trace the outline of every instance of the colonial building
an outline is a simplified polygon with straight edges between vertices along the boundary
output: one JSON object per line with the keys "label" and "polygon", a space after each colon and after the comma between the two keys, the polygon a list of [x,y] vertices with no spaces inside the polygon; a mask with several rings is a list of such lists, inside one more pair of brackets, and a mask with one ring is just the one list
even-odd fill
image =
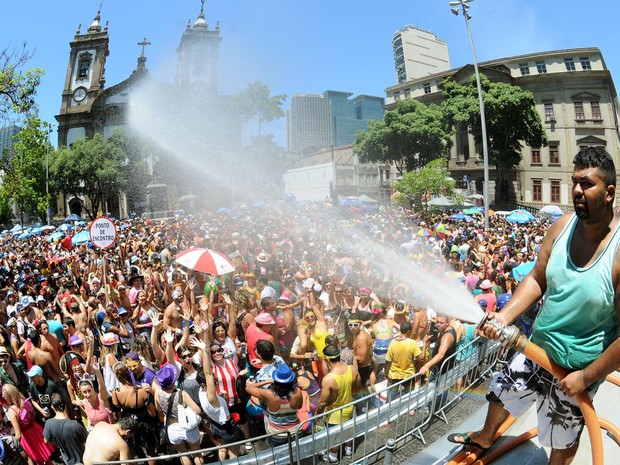
{"label": "colonial building", "polygon": [[[193,24],[189,21],[177,47],[178,63],[176,76],[171,76],[172,85],[158,82],[149,75],[146,65],[145,47],[151,43],[145,39],[139,44],[142,48],[136,68],[127,79],[110,87],[106,87],[105,69],[110,55],[108,25],[102,27],[100,10],[84,33],[78,28],[70,45],[70,53],[60,111],[56,118],[58,122],[58,142],[60,146],[70,146],[75,139],[82,136],[91,137],[98,132],[108,138],[114,129],[123,129],[131,133],[128,121],[130,98],[147,85],[155,88],[161,103],[159,110],[165,113],[167,101],[188,108],[201,107],[204,111],[200,115],[217,113],[219,119],[227,119],[226,110],[222,108],[227,98],[218,94],[218,66],[219,48],[221,40],[219,23],[214,29],[210,29],[205,19],[203,2],[198,18]],[[202,185],[191,191],[187,183],[175,182],[175,175],[181,179],[182,166],[160,178],[153,168],[154,160],[149,158],[148,163],[151,169],[152,183],[138,190],[143,194],[128,198],[124,192],[111,195],[106,206],[107,211],[123,217],[132,211],[155,210],[165,210],[187,206],[184,201],[195,203]],[[63,217],[69,213],[82,214],[82,205],[88,202],[87,198],[67,198],[60,196],[57,206],[58,215]],[[234,129],[226,131],[226,136],[240,145],[240,125],[228,125]],[[194,123],[202,123],[193,113]],[[222,134],[222,129],[216,129],[215,134]],[[203,157],[209,155],[205,149]],[[141,136],[134,132],[131,136]]]}
{"label": "colonial building", "polygon": [[[602,146],[615,158],[616,166],[620,166],[619,151],[619,121],[618,98],[612,77],[598,48],[578,48],[572,49],[542,52],[487,61],[479,64],[480,73],[492,80],[513,84],[533,93],[548,137],[548,147],[523,147],[521,166],[508,175],[507,184],[501,187],[502,198],[492,198],[495,192],[495,170],[491,166],[489,193],[491,205],[515,202],[537,208],[547,204],[558,204],[568,209],[572,208],[571,191],[572,159],[579,149],[586,146]],[[442,102],[442,80],[449,76],[460,83],[468,83],[474,72],[472,64],[404,82],[386,89],[388,109],[393,109],[401,99],[413,98],[428,104]],[[450,154],[449,167],[453,178],[460,180],[467,176],[472,180],[478,193],[482,193],[483,179],[483,167],[482,148],[476,145],[464,125],[457,129]]]}

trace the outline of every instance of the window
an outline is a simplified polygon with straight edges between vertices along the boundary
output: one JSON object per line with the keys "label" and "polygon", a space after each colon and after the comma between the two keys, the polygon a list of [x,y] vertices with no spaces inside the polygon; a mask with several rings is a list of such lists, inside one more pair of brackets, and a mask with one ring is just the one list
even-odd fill
{"label": "window", "polygon": [[532,201],[536,201],[541,202],[542,200],[542,180],[538,179],[533,179],[532,182]]}
{"label": "window", "polygon": [[564,58],[564,60],[565,66],[567,71],[575,71],[576,69],[574,60],[571,56],[570,58]]}
{"label": "window", "polygon": [[553,165],[554,164],[559,164],[559,148],[557,144],[550,144],[549,147],[549,164]]}
{"label": "window", "polygon": [[591,110],[591,115],[593,120],[600,120],[602,119],[600,107],[599,102],[590,102]]}
{"label": "window", "polygon": [[546,74],[547,72],[546,63],[543,61],[538,61],[536,62],[537,72],[540,74]]}
{"label": "window", "polygon": [[429,83],[424,83],[423,85],[424,93],[426,94],[430,94],[431,92],[431,84]]}
{"label": "window", "polygon": [[589,58],[590,57],[580,57],[580,61],[582,69],[583,70],[591,70],[591,64]]}
{"label": "window", "polygon": [[555,121],[555,117],[554,112],[553,103],[546,103],[544,104],[545,116],[545,121],[550,122],[551,122]]}
{"label": "window", "polygon": [[518,65],[522,76],[530,75],[529,64],[527,63],[522,63]]}
{"label": "window", "polygon": [[531,153],[532,158],[531,159],[531,163],[534,164],[541,164],[541,159],[540,148],[532,148]]}
{"label": "window", "polygon": [[394,93],[394,99],[396,100],[400,100],[400,93],[401,92],[397,91],[395,92]]}
{"label": "window", "polygon": [[436,86],[439,91],[443,90],[443,81],[441,80],[436,80]]}
{"label": "window", "polygon": [[409,88],[408,88],[404,90],[404,94],[405,98],[410,98],[411,95],[410,90]]}
{"label": "window", "polygon": [[77,78],[88,78],[88,70],[90,67],[90,63],[92,56],[89,52],[80,53],[78,64],[78,73]]}
{"label": "window", "polygon": [[560,203],[560,180],[550,180],[551,200],[552,203]]}
{"label": "window", "polygon": [[584,120],[585,118],[583,103],[584,102],[575,102],[574,104],[575,112],[575,116],[576,120]]}

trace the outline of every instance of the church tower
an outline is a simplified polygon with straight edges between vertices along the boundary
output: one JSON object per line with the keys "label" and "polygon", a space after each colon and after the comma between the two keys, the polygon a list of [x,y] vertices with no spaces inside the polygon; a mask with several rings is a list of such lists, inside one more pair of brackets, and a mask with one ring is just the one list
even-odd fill
{"label": "church tower", "polygon": [[216,96],[218,92],[218,65],[219,49],[221,40],[219,22],[213,30],[209,29],[204,13],[204,0],[200,0],[202,4],[199,16],[192,27],[189,20],[177,50],[178,56],[178,65],[176,83],[181,88],[190,86],[197,90],[202,90],[209,96]]}
{"label": "church tower", "polygon": [[59,124],[58,131],[58,145],[69,145],[77,138],[81,136],[92,137],[91,118],[90,114],[93,103],[97,96],[103,91],[105,83],[105,68],[106,58],[109,54],[109,39],[107,22],[103,30],[101,24],[101,6],[92,23],[83,35],[79,25],[73,40],[70,44],[70,55],[62,98],[60,113],[56,118]]}

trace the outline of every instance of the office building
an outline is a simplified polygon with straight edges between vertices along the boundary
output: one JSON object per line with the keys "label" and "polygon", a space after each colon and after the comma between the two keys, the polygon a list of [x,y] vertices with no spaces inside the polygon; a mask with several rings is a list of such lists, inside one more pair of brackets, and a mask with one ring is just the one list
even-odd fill
{"label": "office building", "polygon": [[449,70],[451,68],[447,44],[433,33],[416,26],[408,25],[396,32],[392,40],[394,55],[394,59],[397,78],[397,82],[400,83]]}

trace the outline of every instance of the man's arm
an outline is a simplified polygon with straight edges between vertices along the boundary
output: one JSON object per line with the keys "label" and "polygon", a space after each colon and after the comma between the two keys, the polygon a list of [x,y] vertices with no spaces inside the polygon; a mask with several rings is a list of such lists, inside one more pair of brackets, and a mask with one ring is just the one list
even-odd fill
{"label": "man's arm", "polygon": [[317,415],[323,413],[328,406],[332,404],[336,397],[337,390],[334,389],[334,383],[332,379],[328,377],[323,379],[321,389],[321,396],[316,411]]}
{"label": "man's arm", "polygon": [[420,375],[426,375],[431,367],[435,366],[443,360],[447,351],[455,342],[453,335],[447,332],[441,337],[440,346],[438,351],[436,355],[432,358],[424,365],[420,369]]}

